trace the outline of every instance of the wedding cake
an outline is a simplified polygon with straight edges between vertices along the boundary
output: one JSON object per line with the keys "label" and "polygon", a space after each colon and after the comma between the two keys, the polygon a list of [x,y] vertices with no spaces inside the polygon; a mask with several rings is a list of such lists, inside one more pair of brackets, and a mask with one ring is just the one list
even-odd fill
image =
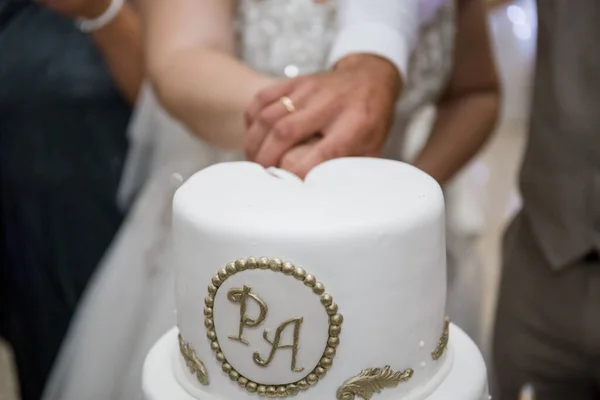
{"label": "wedding cake", "polygon": [[173,205],[173,244],[178,326],[157,342],[146,358],[142,385],[145,400],[234,400],[261,397],[324,400],[380,399],[385,400],[488,400],[486,367],[477,346],[446,317],[446,260],[443,194],[433,178],[407,164],[382,159],[352,158],[331,161],[314,169],[304,181],[279,169],[266,170],[255,164],[243,162],[217,164],[194,175],[176,192]]}

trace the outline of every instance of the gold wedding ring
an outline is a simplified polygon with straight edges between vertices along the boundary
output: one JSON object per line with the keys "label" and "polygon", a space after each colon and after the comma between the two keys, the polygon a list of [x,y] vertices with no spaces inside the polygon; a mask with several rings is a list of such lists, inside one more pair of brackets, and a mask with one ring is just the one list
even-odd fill
{"label": "gold wedding ring", "polygon": [[279,99],[280,101],[289,113],[292,113],[296,111],[296,107],[295,107],[293,102],[289,97],[285,96],[284,96]]}

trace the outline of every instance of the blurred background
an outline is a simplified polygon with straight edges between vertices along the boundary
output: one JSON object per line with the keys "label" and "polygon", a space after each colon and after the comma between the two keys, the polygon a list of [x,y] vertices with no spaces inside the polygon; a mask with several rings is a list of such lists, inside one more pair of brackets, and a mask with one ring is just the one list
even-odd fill
{"label": "blurred background", "polygon": [[[483,273],[485,300],[480,306],[482,326],[479,342],[487,359],[490,353],[490,332],[493,320],[499,271],[499,243],[506,223],[519,208],[519,196],[516,186],[516,176],[525,143],[530,96],[531,76],[535,51],[536,27],[536,13],[534,0],[518,0],[516,1],[490,1],[489,23],[502,80],[504,97],[502,117],[493,139],[469,169],[470,178],[478,181],[482,189],[478,195],[484,197],[484,219],[477,249],[483,261],[484,268]],[[17,400],[15,382],[10,350],[6,345],[0,343],[0,400]],[[413,136],[418,138],[421,130],[426,132],[431,115],[425,111],[413,125]]]}

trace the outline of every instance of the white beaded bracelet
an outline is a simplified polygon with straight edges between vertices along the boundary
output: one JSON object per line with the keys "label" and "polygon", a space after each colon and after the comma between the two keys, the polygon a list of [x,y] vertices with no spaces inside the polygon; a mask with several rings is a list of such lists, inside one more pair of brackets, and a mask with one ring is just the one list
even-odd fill
{"label": "white beaded bracelet", "polygon": [[109,23],[118,15],[124,4],[124,0],[112,0],[111,3],[104,13],[96,18],[92,19],[88,19],[80,18],[75,21],[79,29],[84,32],[91,32],[99,29],[105,26]]}

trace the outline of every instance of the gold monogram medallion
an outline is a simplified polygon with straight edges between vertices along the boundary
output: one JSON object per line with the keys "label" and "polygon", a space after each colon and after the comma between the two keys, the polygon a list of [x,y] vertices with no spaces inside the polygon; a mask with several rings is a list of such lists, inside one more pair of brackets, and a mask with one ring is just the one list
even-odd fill
{"label": "gold monogram medallion", "polygon": [[[204,311],[207,336],[216,359],[230,379],[249,392],[268,397],[285,397],[294,395],[313,386],[325,376],[333,361],[339,341],[343,317],[338,311],[338,307],[331,295],[325,293],[324,285],[301,268],[295,267],[292,263],[274,259],[250,257],[229,263],[214,275],[208,288]],[[329,330],[325,349],[317,365],[306,373],[303,378],[287,384],[271,385],[252,381],[238,372],[227,360],[220,346],[215,327],[213,312],[215,297],[219,289],[228,278],[246,270],[267,270],[278,272],[302,283],[320,298],[320,302],[328,316]],[[251,358],[255,365],[265,368],[269,366],[280,349],[291,349],[290,370],[295,373],[302,373],[306,367],[298,364],[298,353],[300,349],[300,334],[304,320],[301,315],[284,321],[272,332],[268,329],[264,329],[262,338],[271,349],[263,354],[254,351]],[[270,307],[250,285],[245,284],[241,287],[230,288],[227,293],[227,300],[239,307],[239,325],[234,334],[227,336],[227,340],[235,341],[245,345],[251,345],[244,334],[246,328],[257,328],[264,322]],[[255,315],[248,315],[248,306],[252,303],[259,308]],[[292,331],[292,339],[286,342],[283,338],[285,331]]]}

